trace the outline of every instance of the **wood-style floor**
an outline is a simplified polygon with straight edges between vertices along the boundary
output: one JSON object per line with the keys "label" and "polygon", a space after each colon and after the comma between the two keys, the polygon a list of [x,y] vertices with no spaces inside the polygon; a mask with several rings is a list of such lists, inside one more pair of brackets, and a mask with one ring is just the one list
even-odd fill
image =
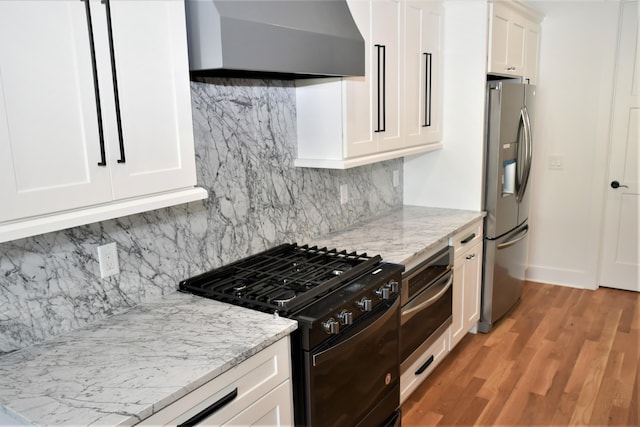
{"label": "wood-style floor", "polygon": [[489,334],[468,334],[403,405],[403,426],[443,426],[447,425],[508,426],[584,426],[591,425],[640,426],[639,405],[639,308],[640,294],[604,288],[592,291],[535,283],[526,283],[521,301],[511,313],[499,322]]}

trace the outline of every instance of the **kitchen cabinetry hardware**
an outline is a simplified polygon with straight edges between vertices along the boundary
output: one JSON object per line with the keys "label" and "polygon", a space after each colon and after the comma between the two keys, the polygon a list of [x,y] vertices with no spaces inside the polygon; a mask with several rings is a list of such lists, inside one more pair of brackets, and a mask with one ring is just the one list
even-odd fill
{"label": "kitchen cabinetry hardware", "polygon": [[467,260],[471,260],[475,258],[476,256],[476,255],[474,252],[473,254],[467,255],[466,258]]}
{"label": "kitchen cabinetry hardware", "polygon": [[473,233],[471,234],[459,242],[462,244],[465,244],[469,242],[475,238],[477,234]]}
{"label": "kitchen cabinetry hardware", "polygon": [[433,363],[434,359],[434,355],[431,355],[427,360],[415,373],[416,376],[421,374]]}
{"label": "kitchen cabinetry hardware", "polygon": [[616,189],[621,187],[624,188],[629,188],[628,185],[620,184],[620,182],[616,180],[615,180],[611,182],[610,185],[613,189]]}
{"label": "kitchen cabinetry hardware", "polygon": [[110,58],[115,105],[116,119],[118,134],[120,158],[117,162],[120,163],[125,163],[125,155],[122,125],[120,101],[118,87],[116,62],[115,61],[115,54],[113,38],[113,30],[111,16],[110,0],[104,0],[107,22],[107,30],[109,45]]}
{"label": "kitchen cabinetry hardware", "polygon": [[104,136],[102,117],[100,95],[98,82],[98,78],[96,62],[96,58],[93,26],[91,17],[90,4],[89,0],[82,0],[85,4],[85,11],[87,19],[88,35],[89,44],[90,48],[93,77],[93,81],[96,104],[97,122],[98,126],[101,160],[98,164],[98,166],[106,166],[106,158]]}
{"label": "kitchen cabinetry hardware", "polygon": [[386,45],[375,44],[377,51],[377,73],[378,77],[377,84],[377,128],[375,132],[386,132]]}
{"label": "kitchen cabinetry hardware", "polygon": [[516,67],[510,66],[512,67],[507,67],[506,70],[509,71],[515,71],[516,69]]}
{"label": "kitchen cabinetry hardware", "polygon": [[208,407],[185,422],[178,425],[178,427],[190,427],[196,425],[224,407],[234,400],[238,394],[238,388],[236,387],[229,393]]}
{"label": "kitchen cabinetry hardware", "polygon": [[432,91],[432,54],[427,52],[424,53],[425,59],[425,103],[424,122],[423,127],[427,127],[431,126],[431,113]]}

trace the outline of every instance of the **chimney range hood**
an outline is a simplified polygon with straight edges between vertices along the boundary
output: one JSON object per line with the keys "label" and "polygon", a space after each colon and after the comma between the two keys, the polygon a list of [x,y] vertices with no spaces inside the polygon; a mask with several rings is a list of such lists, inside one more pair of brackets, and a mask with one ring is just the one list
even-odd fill
{"label": "chimney range hood", "polygon": [[273,77],[283,79],[332,76],[363,76],[365,48],[363,39],[355,23],[345,0],[299,0],[279,1],[259,0],[255,1],[235,0],[186,0],[187,30],[191,76],[222,76]]}

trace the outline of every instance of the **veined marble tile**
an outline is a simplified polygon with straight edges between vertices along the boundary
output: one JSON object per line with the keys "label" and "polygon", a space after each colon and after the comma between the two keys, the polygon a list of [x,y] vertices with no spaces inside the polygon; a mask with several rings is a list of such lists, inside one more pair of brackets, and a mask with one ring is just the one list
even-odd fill
{"label": "veined marble tile", "polygon": [[[175,290],[180,280],[284,242],[313,243],[313,237],[341,229],[361,220],[388,211],[402,204],[402,186],[394,188],[392,184],[392,170],[402,170],[402,158],[343,171],[297,168],[293,166],[296,149],[295,89],[291,82],[229,79],[213,79],[205,83],[191,82],[198,185],[208,189],[210,199],[0,244],[0,353],[12,351],[94,322],[152,298]],[[116,241],[121,274],[104,279],[100,278],[96,246]],[[339,202],[339,185],[349,184],[349,204],[342,206]]]}

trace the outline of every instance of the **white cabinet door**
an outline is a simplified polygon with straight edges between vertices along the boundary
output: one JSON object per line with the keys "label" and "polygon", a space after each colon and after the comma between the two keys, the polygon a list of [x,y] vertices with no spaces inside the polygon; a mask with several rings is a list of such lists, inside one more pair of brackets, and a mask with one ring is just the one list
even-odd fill
{"label": "white cabinet door", "polygon": [[343,153],[343,158],[355,157],[377,152],[377,99],[377,62],[378,54],[377,49],[373,45],[373,3],[369,1],[349,1],[348,5],[357,26],[364,40],[365,48],[365,76],[359,77],[350,77],[345,79],[345,99],[338,100],[345,103],[345,116],[341,123],[345,127]]}
{"label": "white cabinet door", "polygon": [[0,222],[93,204],[112,199],[108,168],[97,166],[101,159],[97,109],[85,2],[75,1],[0,1],[0,172],[0,197],[2,203]]}
{"label": "white cabinet door", "polygon": [[490,30],[489,53],[489,72],[498,74],[519,76],[523,76],[524,66],[526,21],[518,14],[505,4],[499,2],[495,2],[490,4]]}
{"label": "white cabinet door", "polygon": [[444,10],[440,2],[426,1],[407,1],[405,7],[404,64],[405,68],[404,79],[404,111],[402,115],[404,131],[404,146],[411,146],[436,142],[440,141],[442,136],[443,65],[442,54],[443,48]]}
{"label": "white cabinet door", "polygon": [[540,25],[532,22],[530,22],[527,27],[526,40],[526,48],[524,74],[523,77],[528,84],[537,84],[538,65],[540,37]]}
{"label": "white cabinet door", "polygon": [[400,39],[399,34],[400,2],[391,0],[379,0],[375,1],[350,1],[349,7],[356,23],[365,41],[365,77],[346,78],[346,139],[344,149],[344,158],[355,157],[395,149],[401,147],[402,141],[400,135],[400,98],[401,94],[400,67]]}
{"label": "white cabinet door", "polygon": [[377,80],[379,84],[379,101],[374,109],[378,114],[379,119],[378,144],[378,152],[387,151],[402,148],[403,142],[400,123],[402,84],[401,78],[404,67],[401,67],[400,53],[401,47],[400,25],[401,13],[401,5],[399,0],[373,1],[373,47],[379,50],[380,64],[375,66],[379,71]]}
{"label": "white cabinet door", "polygon": [[[109,121],[109,156],[113,170],[112,174],[114,198],[119,199],[193,186],[196,182],[187,52],[183,1],[151,1],[111,0],[111,22],[115,68],[120,115],[121,131],[117,128],[118,118]],[[109,111],[115,111],[117,100],[113,96],[104,99]],[[121,164],[120,139],[121,134],[125,161]]]}
{"label": "white cabinet door", "polygon": [[452,318],[450,348],[454,347],[467,333],[475,328],[480,316],[483,244],[483,225],[480,220],[457,233],[449,243],[455,247],[453,295]]}
{"label": "white cabinet door", "polygon": [[[249,407],[233,418],[222,425],[228,426],[270,426],[277,427],[294,426],[292,398],[291,380],[287,380]],[[206,419],[201,425],[209,425],[216,426],[220,424],[214,422],[209,424]]]}
{"label": "white cabinet door", "polygon": [[482,253],[482,242],[476,244],[467,250],[461,255],[455,259],[453,291],[453,305],[452,312],[453,316],[451,330],[451,337],[450,348],[453,348],[464,336],[468,332],[474,327],[479,319],[480,309],[481,285]]}

